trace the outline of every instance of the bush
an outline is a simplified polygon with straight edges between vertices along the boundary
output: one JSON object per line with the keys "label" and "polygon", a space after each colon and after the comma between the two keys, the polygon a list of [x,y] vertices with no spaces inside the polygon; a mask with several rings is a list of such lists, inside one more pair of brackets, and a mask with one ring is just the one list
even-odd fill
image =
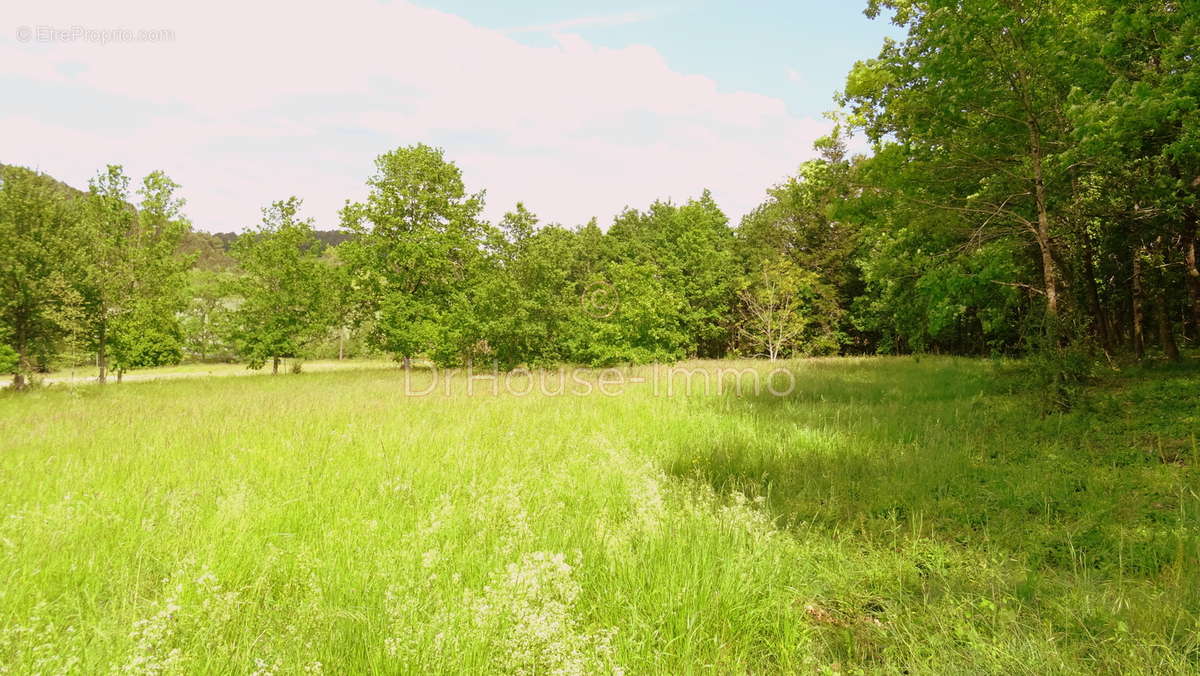
{"label": "bush", "polygon": [[1061,340],[1053,334],[1035,341],[1023,368],[1025,380],[1036,390],[1040,406],[1044,413],[1063,413],[1072,410],[1083,400],[1088,386],[1095,377],[1097,369],[1097,350],[1089,339],[1077,337]]}
{"label": "bush", "polygon": [[125,368],[139,368],[165,366],[177,364],[182,360],[183,352],[181,340],[175,333],[154,328],[146,328],[137,332],[118,337],[113,344],[114,366]]}
{"label": "bush", "polygon": [[9,346],[4,344],[0,344],[0,373],[6,374],[15,372],[17,368],[19,359],[18,353]]}

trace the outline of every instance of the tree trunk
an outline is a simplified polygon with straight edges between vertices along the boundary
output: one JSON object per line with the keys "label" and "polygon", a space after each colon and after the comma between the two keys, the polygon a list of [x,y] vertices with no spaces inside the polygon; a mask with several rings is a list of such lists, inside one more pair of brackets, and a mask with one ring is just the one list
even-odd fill
{"label": "tree trunk", "polygon": [[345,331],[345,327],[341,327],[339,331],[338,352],[338,361],[344,360],[344,351]]}
{"label": "tree trunk", "polygon": [[411,371],[411,356],[405,355],[402,360],[403,369],[406,371]]}
{"label": "tree trunk", "polygon": [[100,331],[97,350],[98,384],[104,384],[107,382],[107,370],[106,331],[106,325],[102,324]]}
{"label": "tree trunk", "polygon": [[121,384],[123,380],[123,376],[124,370],[123,368],[118,368],[116,372],[117,376],[117,381],[116,379],[117,384]]}
{"label": "tree trunk", "polygon": [[1084,272],[1086,279],[1085,286],[1096,335],[1102,346],[1107,349],[1111,347],[1111,339],[1108,326],[1108,319],[1099,298],[1094,265],[1092,258],[1093,254],[1089,235],[1084,231],[1083,236],[1083,248]]}
{"label": "tree trunk", "polygon": [[[1167,359],[1171,361],[1178,361],[1180,356],[1177,344],[1174,336],[1170,311],[1170,296],[1166,271],[1162,265],[1157,265],[1154,276],[1156,297],[1155,308],[1155,316],[1159,337],[1159,345]],[[1162,258],[1157,261],[1159,264],[1169,262],[1168,251],[1163,237],[1159,236],[1154,244]]]}
{"label": "tree trunk", "polygon": [[1113,309],[1113,315],[1110,327],[1110,335],[1115,346],[1128,341],[1126,330],[1130,323],[1130,304],[1126,302],[1122,302],[1119,306]]}
{"label": "tree trunk", "polygon": [[24,390],[27,385],[25,374],[31,371],[31,367],[28,356],[23,345],[19,348],[18,355],[18,361],[16,370],[13,376],[12,389],[16,391]]}
{"label": "tree trunk", "polygon": [[1037,214],[1037,241],[1041,252],[1047,319],[1053,321],[1058,315],[1058,279],[1051,249],[1050,220],[1048,210],[1042,161],[1042,152],[1040,134],[1035,120],[1030,119],[1029,124],[1031,160],[1034,174],[1034,192]]}
{"label": "tree trunk", "polygon": [[1189,222],[1186,230],[1185,241],[1186,282],[1189,298],[1191,328],[1193,337],[1200,338],[1200,271],[1197,267],[1196,239],[1200,210],[1193,208],[1188,210],[1188,218]]}
{"label": "tree trunk", "polygon": [[1156,305],[1156,316],[1158,328],[1160,345],[1166,358],[1174,363],[1180,361],[1180,353],[1173,332],[1169,312],[1167,293],[1163,290],[1158,297]]}
{"label": "tree trunk", "polygon": [[1141,263],[1141,247],[1136,247],[1133,253],[1132,269],[1131,314],[1131,347],[1136,357],[1140,360],[1144,357],[1143,314],[1143,285]]}
{"label": "tree trunk", "polygon": [[276,356],[277,357],[273,357],[273,370],[272,374],[277,376],[278,372],[280,363],[280,357]]}

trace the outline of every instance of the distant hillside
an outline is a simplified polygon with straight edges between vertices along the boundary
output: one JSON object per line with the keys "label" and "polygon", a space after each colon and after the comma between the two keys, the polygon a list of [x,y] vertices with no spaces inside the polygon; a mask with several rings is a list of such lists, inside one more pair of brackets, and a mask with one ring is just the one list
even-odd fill
{"label": "distant hillside", "polygon": [[62,193],[64,197],[73,198],[79,197],[86,194],[86,190],[80,190],[69,185],[45,173],[38,170],[20,165],[8,165],[0,162],[0,170],[10,167],[27,170],[35,173],[48,185],[52,186],[56,190]]}
{"label": "distant hillside", "polygon": [[[226,232],[212,233],[193,231],[186,235],[180,247],[180,252],[198,255],[196,264],[198,268],[213,270],[226,270],[235,268],[238,263],[229,255],[230,249],[241,233]],[[315,235],[320,242],[320,249],[336,246],[354,236],[350,232],[329,230],[330,231],[315,231]]]}
{"label": "distant hillside", "polygon": [[[318,240],[326,247],[337,246],[353,237],[353,233],[339,230],[316,230],[314,233]],[[218,232],[211,235],[220,240],[227,251],[240,234],[232,232]]]}
{"label": "distant hillside", "polygon": [[237,263],[228,253],[228,244],[219,237],[212,234],[193,230],[186,234],[180,244],[179,251],[184,254],[197,254],[195,267],[207,270],[229,270],[236,267]]}
{"label": "distant hillside", "polygon": [[[229,249],[240,233],[228,232],[210,233],[193,229],[184,236],[179,248],[180,253],[197,255],[196,266],[201,269],[216,270],[227,270],[236,267],[236,262],[229,254]],[[76,188],[45,173],[24,166],[0,164],[0,169],[11,166],[34,171],[56,190],[62,193],[65,198],[72,199],[85,195],[87,191]],[[322,249],[338,245],[352,237],[352,233],[338,230],[320,230],[315,232],[316,237],[322,244]],[[136,211],[135,205],[129,204],[130,209]]]}

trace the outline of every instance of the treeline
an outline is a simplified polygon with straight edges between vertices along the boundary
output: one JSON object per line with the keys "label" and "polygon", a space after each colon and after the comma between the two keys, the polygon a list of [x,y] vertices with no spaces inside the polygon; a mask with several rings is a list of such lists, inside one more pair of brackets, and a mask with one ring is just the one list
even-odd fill
{"label": "treeline", "polygon": [[[210,233],[202,231],[191,230],[184,235],[180,243],[180,253],[194,257],[193,266],[199,270],[214,271],[230,270],[236,268],[237,263],[230,253],[236,240],[240,237],[240,233],[226,232]],[[314,236],[319,243],[322,250],[328,247],[337,246],[352,237],[351,233],[338,230],[314,230]]]}
{"label": "treeline", "polygon": [[[330,246],[301,214],[301,201],[293,196],[264,208],[262,223],[227,243],[217,236],[191,231],[171,180],[156,171],[133,197],[121,167],[110,166],[93,180],[87,192],[65,190],[52,179],[18,167],[4,167],[0,189],[0,217],[5,237],[19,244],[4,259],[8,297],[2,315],[8,363],[19,387],[30,374],[63,363],[96,362],[101,375],[184,360],[245,359],[254,369],[292,357],[389,354],[406,365],[421,357],[442,365],[484,363],[501,367],[662,362],[692,357],[829,355],[849,346],[840,324],[839,298],[820,273],[768,253],[771,241],[756,229],[735,230],[708,192],[680,204],[659,201],[644,210],[626,209],[603,231],[594,220],[577,228],[543,223],[521,203],[494,225],[482,218],[483,195],[467,191],[458,168],[437,149],[418,144],[379,156],[365,202],[347,204],[341,215],[340,243]],[[792,186],[807,191],[819,183],[796,180]]]}
{"label": "treeline", "polygon": [[389,354],[406,364],[419,356],[447,366],[480,361],[501,366],[669,361],[689,356],[721,357],[742,345],[734,315],[743,274],[734,230],[708,193],[680,205],[658,202],[643,211],[625,210],[604,233],[594,221],[576,229],[542,223],[521,204],[494,225],[481,218],[482,194],[468,193],[458,169],[436,149],[418,144],[379,156],[366,201],[344,207],[340,245],[323,242],[295,196],[264,208],[262,223],[226,245],[217,237],[191,231],[172,181],[157,171],[133,195],[120,167],[111,166],[97,175],[86,192],[67,190],[48,177],[15,166],[0,169],[0,225],[4,239],[13,243],[2,259],[5,300],[1,315],[8,370],[20,388],[31,374],[64,363],[96,362],[102,380],[134,368],[174,363],[184,359],[244,359],[255,369],[291,357]]}
{"label": "treeline", "polygon": [[179,213],[183,202],[175,196],[179,186],[159,171],[146,175],[132,196],[130,181],[118,167],[110,167],[92,179],[87,193],[81,193],[25,168],[0,166],[0,237],[4,250],[0,257],[0,366],[14,376],[13,387],[22,388],[33,371],[45,369],[61,356],[76,361],[83,353],[94,355],[103,382],[111,368],[119,374],[136,366],[175,362],[181,358],[179,324],[175,316],[185,304],[187,261],[176,254],[178,245],[188,226]]}
{"label": "treeline", "polygon": [[[483,192],[469,192],[457,167],[437,149],[419,144],[380,155],[364,201],[345,206],[336,238],[318,234],[294,197],[271,204],[258,227],[235,238],[191,232],[170,179],[156,171],[132,194],[120,167],[108,167],[82,193],[25,169],[4,166],[0,188],[1,365],[21,385],[30,373],[64,361],[95,360],[102,373],[193,358],[245,359],[256,368],[288,357],[388,354],[406,364],[419,357],[445,365],[602,365],[741,355],[772,358],[843,353],[938,351],[965,354],[1021,353],[1039,345],[1081,343],[1141,357],[1151,348],[1172,359],[1200,334],[1200,281],[1195,248],[1200,180],[1200,4],[1156,1],[871,1],[868,15],[887,14],[908,31],[905,41],[885,43],[878,57],[857,63],[847,80],[834,133],[816,143],[821,156],[769,191],[765,201],[734,228],[708,192],[682,203],[656,202],[643,210],[625,209],[609,226],[544,224],[520,203],[496,224],[482,218]],[[869,156],[848,156],[846,134],[863,133],[873,145]]]}

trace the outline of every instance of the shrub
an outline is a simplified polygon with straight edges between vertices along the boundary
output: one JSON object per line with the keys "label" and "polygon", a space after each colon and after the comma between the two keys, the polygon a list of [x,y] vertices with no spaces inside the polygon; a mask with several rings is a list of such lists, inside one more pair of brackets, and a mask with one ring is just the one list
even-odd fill
{"label": "shrub", "polygon": [[1045,413],[1061,413],[1070,411],[1078,405],[1086,394],[1087,387],[1096,374],[1096,349],[1087,339],[1073,339],[1060,343],[1047,338],[1032,351],[1025,364],[1026,379],[1036,390],[1040,406]]}
{"label": "shrub", "polygon": [[0,344],[0,373],[6,374],[15,372],[18,366],[19,356],[16,351],[9,346],[4,344]]}

